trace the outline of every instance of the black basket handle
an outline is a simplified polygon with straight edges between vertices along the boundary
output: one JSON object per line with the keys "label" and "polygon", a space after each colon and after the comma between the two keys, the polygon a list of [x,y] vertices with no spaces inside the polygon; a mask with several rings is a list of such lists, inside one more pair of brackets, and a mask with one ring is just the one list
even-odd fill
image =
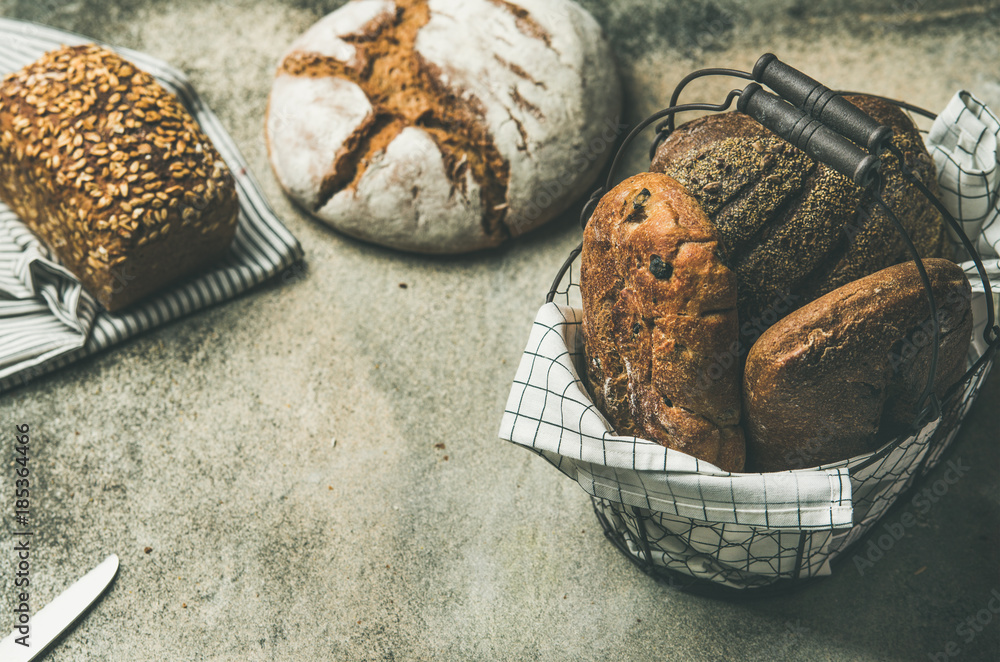
{"label": "black basket handle", "polygon": [[758,60],[752,71],[754,80],[772,89],[785,99],[847,139],[865,147],[870,154],[878,156],[888,147],[893,136],[892,129],[879,123],[835,92],[805,74],[782,62],[773,54],[767,53]]}
{"label": "black basket handle", "polygon": [[[867,153],[852,142],[803,110],[766,91],[757,83],[751,83],[740,94],[737,108],[814,159],[825,164],[852,180],[863,189],[869,188],[874,182],[881,163],[877,157]],[[868,116],[855,107],[864,117]]]}

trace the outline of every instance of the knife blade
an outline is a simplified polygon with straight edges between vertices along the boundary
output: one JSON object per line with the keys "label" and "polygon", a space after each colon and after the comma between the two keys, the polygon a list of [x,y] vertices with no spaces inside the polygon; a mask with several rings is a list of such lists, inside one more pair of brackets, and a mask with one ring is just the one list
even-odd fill
{"label": "knife blade", "polygon": [[[112,554],[41,609],[29,621],[29,631],[27,640],[17,628],[0,642],[0,660],[7,662],[29,662],[39,656],[52,642],[73,625],[80,616],[94,603],[99,599],[116,575],[119,565],[118,555]],[[27,647],[17,642],[18,638],[27,643]]]}

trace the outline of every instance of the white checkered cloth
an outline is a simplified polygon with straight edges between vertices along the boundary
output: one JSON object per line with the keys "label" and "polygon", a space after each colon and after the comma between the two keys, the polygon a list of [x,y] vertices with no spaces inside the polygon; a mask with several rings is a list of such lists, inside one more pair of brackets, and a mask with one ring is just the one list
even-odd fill
{"label": "white checkered cloth", "polygon": [[[956,94],[934,122],[927,136],[927,145],[937,167],[941,200],[959,222],[980,256],[993,287],[995,308],[1000,307],[997,285],[1000,281],[1000,166],[1000,118],[967,90]],[[980,313],[974,332],[974,343],[980,354],[986,349],[982,334],[986,322],[983,298],[979,297],[973,301]],[[961,263],[976,293],[983,293],[984,289],[973,262],[969,260]],[[969,257],[956,235],[951,233],[956,255],[965,258]]]}
{"label": "white checkered cloth", "polygon": [[[823,467],[764,474],[729,474],[711,464],[640,438],[618,435],[592,402],[582,381],[583,352],[578,289],[572,284],[567,292],[570,305],[547,303],[539,310],[515,376],[500,427],[500,437],[533,450],[580,484],[589,495],[604,500],[604,511],[636,559],[736,587],[759,585],[778,578],[828,575],[831,558],[865,532],[918,475],[919,467],[929,468],[953,438],[986,373],[972,380],[949,416],[938,419],[888,452],[880,451]],[[1000,254],[997,239],[997,163],[1000,122],[967,92],[960,92],[933,126],[927,141],[937,161],[942,188],[954,192],[942,200],[970,232],[970,239],[983,251],[995,297],[1000,290]],[[963,263],[975,290],[973,306],[978,341],[970,351],[970,364],[984,352],[985,295],[973,262]],[[641,532],[628,516],[632,508],[646,509]]]}
{"label": "white checkered cloth", "polygon": [[[127,338],[203,308],[230,299],[282,272],[303,257],[300,245],[275,216],[234,143],[212,111],[207,108],[182,73],[159,60],[131,50],[115,49],[124,57],[155,77],[164,87],[178,97],[213,142],[235,177],[240,204],[240,214],[236,235],[228,255],[218,265],[203,274],[113,315],[108,313],[83,290],[78,280],[62,267],[8,207],[0,203],[0,393],[95,352],[111,347]],[[0,76],[16,71],[58,46],[92,42],[85,37],[35,24],[0,18]]]}
{"label": "white checkered cloth", "polygon": [[[1000,255],[1000,197],[996,193],[1000,187],[1000,121],[994,113],[970,93],[964,91],[956,94],[932,125],[927,138],[928,148],[937,166],[941,200],[961,223],[968,238],[978,237],[977,251],[983,258]],[[952,233],[953,240],[957,243],[959,239]]]}
{"label": "white checkered cloth", "polygon": [[576,368],[582,358],[581,309],[547,303],[538,313],[514,381],[501,426],[500,437],[531,447],[580,484],[590,495],[624,504],[702,520],[778,528],[823,529],[850,527],[852,520],[850,481],[846,469],[796,471],[787,473],[731,475],[711,464],[652,442],[630,436],[618,436],[590,399]]}

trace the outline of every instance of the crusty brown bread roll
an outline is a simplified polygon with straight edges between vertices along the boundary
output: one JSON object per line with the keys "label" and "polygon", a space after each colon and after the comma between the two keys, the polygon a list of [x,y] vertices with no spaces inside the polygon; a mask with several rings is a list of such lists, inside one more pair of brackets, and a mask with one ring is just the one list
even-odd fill
{"label": "crusty brown bread roll", "polygon": [[726,471],[741,471],[744,463],[744,439],[740,425],[739,364],[728,353],[737,333],[736,276],[718,257],[717,234],[696,201],[675,180],[663,174],[645,173],[630,177],[603,196],[585,230],[580,269],[587,381],[595,402],[618,434],[640,436],[715,464]]}
{"label": "crusty brown bread roll", "polygon": [[[777,471],[825,464],[875,450],[913,422],[928,377],[933,341],[933,328],[923,285],[913,261],[896,265],[840,287],[783,318],[764,333],[748,353],[743,382],[744,419],[747,436],[747,469],[754,471]],[[937,303],[941,337],[934,387],[939,397],[963,375],[972,332],[971,287],[962,269],[947,259],[923,260]]]}
{"label": "crusty brown bread roll", "polygon": [[[851,180],[816,162],[740,112],[710,115],[680,126],[658,148],[650,170],[672,175],[696,198],[719,231],[726,257],[738,275],[740,326],[767,327],[787,312],[847,283],[894,264],[912,259],[893,223]],[[896,158],[888,152],[882,156],[885,183],[882,196],[904,225],[922,257],[949,257],[949,249],[942,217],[913,185],[905,182]],[[852,96],[847,99],[895,132],[894,144],[904,155],[907,163],[924,185],[936,192],[937,186],[934,166],[913,123],[892,104],[872,97]]]}
{"label": "crusty brown bread roll", "polygon": [[115,54],[94,44],[57,49],[0,82],[0,199],[14,210],[105,308],[114,312],[223,256],[235,232],[239,205],[232,176],[210,141],[180,102],[149,75]]}

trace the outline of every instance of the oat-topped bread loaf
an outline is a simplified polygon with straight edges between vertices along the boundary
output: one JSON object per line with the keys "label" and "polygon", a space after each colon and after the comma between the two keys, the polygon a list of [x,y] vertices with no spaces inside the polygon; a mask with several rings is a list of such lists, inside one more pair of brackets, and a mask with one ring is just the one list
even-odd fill
{"label": "oat-topped bread loaf", "polygon": [[[767,326],[783,314],[842,285],[899,262],[912,260],[893,222],[853,182],[785,142],[745,114],[734,112],[707,116],[680,126],[658,148],[650,169],[676,177],[699,202],[720,233],[728,259],[738,274],[741,326]],[[943,218],[913,185],[905,182],[896,158],[887,152],[883,155],[884,199],[904,225],[922,257],[950,257]],[[889,102],[866,96],[849,96],[851,102],[894,131],[893,143],[905,156],[907,164],[928,189],[937,191],[935,168],[917,130],[907,116]]]}
{"label": "oat-topped bread loaf", "polygon": [[394,248],[427,253],[456,253],[494,246],[549,221],[589,189],[618,138],[620,88],[613,57],[599,25],[582,7],[568,0],[352,0],[316,23],[293,43],[281,61],[270,97],[266,127],[270,160],[280,185],[309,214],[346,234]]}
{"label": "oat-topped bread loaf", "polygon": [[149,75],[114,53],[94,44],[60,48],[0,81],[0,199],[15,211],[107,310],[115,311],[223,256],[235,232],[238,204],[233,178],[215,148],[180,102]]}
{"label": "oat-topped bread loaf", "polygon": [[736,276],[718,256],[718,235],[695,200],[673,179],[663,174],[643,173],[629,178],[603,196],[585,230],[580,270],[587,380],[594,400],[618,434],[640,436],[715,464],[726,471],[741,471],[744,463],[744,441],[740,421],[740,363],[731,352],[737,335]]}

